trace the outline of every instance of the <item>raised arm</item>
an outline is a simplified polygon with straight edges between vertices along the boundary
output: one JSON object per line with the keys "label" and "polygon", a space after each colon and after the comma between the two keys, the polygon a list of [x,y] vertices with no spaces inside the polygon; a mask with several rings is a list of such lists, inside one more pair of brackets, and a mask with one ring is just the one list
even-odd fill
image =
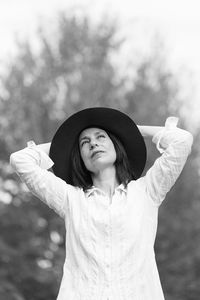
{"label": "raised arm", "polygon": [[44,152],[49,156],[49,153],[51,144],[50,142],[46,143],[44,143],[36,145],[34,142],[35,141],[30,140],[32,141],[27,142],[27,146],[30,148],[35,147],[38,149],[42,150]]}
{"label": "raised arm", "polygon": [[50,147],[50,143],[48,143],[37,145],[32,141],[27,143],[29,147],[27,147],[10,155],[10,161],[11,165],[22,181],[25,182],[30,191],[49,206],[49,207],[53,209],[62,217],[64,217],[68,206],[68,193],[70,189],[74,188],[61,179],[55,176],[52,172],[48,171],[52,166],[53,162],[48,155]]}
{"label": "raised arm", "polygon": [[140,132],[144,138],[146,137],[150,137],[153,138],[158,132],[165,129],[166,130],[174,129],[177,126],[178,122],[178,118],[176,117],[168,117],[165,123],[165,126],[144,126],[138,125],[138,130],[139,128]]}
{"label": "raised arm", "polygon": [[178,119],[173,117],[166,120],[165,127],[149,126],[144,126],[139,127],[143,136],[153,137],[153,141],[162,155],[156,160],[151,168],[147,172],[147,173],[141,180],[142,183],[145,184],[146,190],[149,196],[157,205],[161,204],[167,193],[175,183],[183,168],[186,162],[188,156],[191,150],[193,139],[192,135],[187,131],[176,127]]}
{"label": "raised arm", "polygon": [[143,126],[139,125],[137,126],[140,132],[144,138],[147,137],[152,137],[158,132],[163,129],[165,128],[161,126]]}

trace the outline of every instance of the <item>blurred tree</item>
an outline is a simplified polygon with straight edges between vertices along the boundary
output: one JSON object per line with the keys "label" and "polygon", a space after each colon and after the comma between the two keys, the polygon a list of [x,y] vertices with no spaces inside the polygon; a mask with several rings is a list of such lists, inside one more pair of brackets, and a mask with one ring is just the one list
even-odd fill
{"label": "blurred tree", "polygon": [[61,265],[64,259],[64,231],[63,220],[59,218],[49,209],[42,203],[31,195],[23,184],[16,180],[16,176],[10,167],[7,162],[1,163],[0,174],[1,181],[0,182],[0,248],[0,279],[1,277],[0,299],[10,300],[39,299],[55,299],[58,291],[58,287],[61,277]]}
{"label": "blurred tree", "polygon": [[200,208],[199,200],[200,196],[199,183],[199,132],[194,138],[194,143],[192,152],[181,175],[167,197],[160,210],[160,223],[156,247],[159,254],[158,259],[165,289],[169,300],[176,299],[178,300],[185,299],[195,300],[199,298],[200,290],[200,267],[200,242],[199,238],[200,226],[199,220]]}
{"label": "blurred tree", "polygon": [[[129,78],[117,76],[115,67],[111,63],[110,57],[120,49],[121,44],[116,38],[117,29],[115,25],[103,22],[96,26],[91,26],[87,18],[79,19],[72,17],[67,17],[61,13],[58,19],[58,27],[55,35],[49,36],[43,29],[39,30],[38,35],[41,45],[41,50],[39,54],[33,54],[29,42],[20,43],[18,56],[10,64],[7,75],[2,78],[4,90],[0,100],[0,141],[1,145],[0,186],[0,247],[0,277],[1,283],[0,298],[8,300],[38,300],[55,299],[59,286],[64,258],[64,226],[63,221],[42,203],[29,194],[25,193],[24,185],[20,183],[8,164],[8,157],[9,153],[25,146],[27,140],[33,139],[38,143],[50,140],[59,124],[69,115],[82,108],[93,106],[110,106],[122,109],[135,119],[138,124],[162,125],[164,120],[169,114],[178,113],[177,106],[175,111],[173,103],[177,97],[177,87],[175,79],[172,74],[163,67],[164,57],[160,56],[159,48],[155,50],[150,58],[142,62],[137,70],[137,76],[135,80]],[[199,194],[199,179],[197,165],[198,143],[196,142],[191,156],[180,178],[161,207],[159,232],[156,245],[159,268],[167,300],[198,300],[197,295],[200,291],[199,276],[200,268],[198,267],[200,243],[198,237],[200,208],[198,204]],[[146,141],[148,148],[148,168],[159,154],[150,141]],[[127,79],[133,83],[127,88],[126,83]]]}
{"label": "blurred tree", "polygon": [[38,34],[40,39],[41,49],[39,55],[34,55],[31,50],[29,43],[25,42],[19,45],[19,54],[11,64],[7,77],[2,78],[3,83],[6,94],[2,102],[2,115],[0,135],[2,141],[6,136],[6,144],[9,149],[16,149],[24,145],[27,139],[34,139],[38,142],[43,142],[51,138],[59,122],[77,110],[93,105],[113,105],[116,99],[117,92],[121,83],[115,84],[114,80],[115,76],[115,71],[109,59],[110,55],[119,48],[120,44],[115,38],[116,26],[100,23],[96,28],[92,29],[87,18],[81,20],[74,17],[68,18],[60,13],[58,25],[57,33],[53,40],[46,35],[44,30],[40,29]]}

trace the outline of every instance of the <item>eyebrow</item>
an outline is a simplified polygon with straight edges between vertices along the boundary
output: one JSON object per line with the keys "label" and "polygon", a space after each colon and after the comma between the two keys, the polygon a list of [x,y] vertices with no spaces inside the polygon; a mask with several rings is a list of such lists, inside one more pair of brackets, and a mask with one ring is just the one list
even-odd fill
{"label": "eyebrow", "polygon": [[[85,139],[90,139],[90,137],[88,136],[84,136],[78,141],[80,142]],[[95,131],[95,136],[96,136],[101,133],[105,133],[102,131],[97,131],[96,133]]]}

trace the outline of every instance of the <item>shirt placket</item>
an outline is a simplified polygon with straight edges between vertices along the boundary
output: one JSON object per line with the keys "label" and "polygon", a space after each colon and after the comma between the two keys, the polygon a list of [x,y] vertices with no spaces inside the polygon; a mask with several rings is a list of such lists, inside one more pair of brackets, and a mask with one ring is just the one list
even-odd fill
{"label": "shirt placket", "polygon": [[[111,213],[109,204],[108,205],[106,213],[105,232],[105,280],[106,296],[107,298],[105,299],[110,299],[111,280]],[[109,200],[108,198],[108,204],[109,202]]]}

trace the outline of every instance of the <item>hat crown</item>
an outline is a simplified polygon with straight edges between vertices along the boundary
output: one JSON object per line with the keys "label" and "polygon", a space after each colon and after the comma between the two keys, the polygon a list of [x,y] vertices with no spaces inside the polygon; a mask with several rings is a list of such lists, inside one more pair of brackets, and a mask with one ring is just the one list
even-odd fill
{"label": "hat crown", "polygon": [[127,154],[130,165],[138,179],[141,175],[146,164],[146,148],[144,140],[137,126],[129,116],[118,110],[112,108],[98,107],[88,108],[75,113],[64,121],[58,129],[53,137],[50,149],[50,156],[54,163],[53,170],[56,175],[64,180],[69,184],[73,184],[71,173],[71,153],[74,145],[78,137],[83,130],[90,127],[94,127],[101,128],[112,133],[118,137],[123,145]]}

